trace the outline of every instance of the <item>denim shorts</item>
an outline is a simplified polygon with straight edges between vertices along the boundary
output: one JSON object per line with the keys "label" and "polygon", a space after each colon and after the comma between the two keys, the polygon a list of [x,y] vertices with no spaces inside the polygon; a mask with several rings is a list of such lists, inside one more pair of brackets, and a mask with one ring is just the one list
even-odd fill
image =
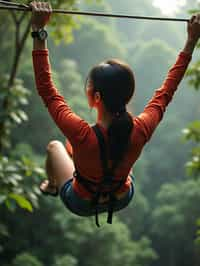
{"label": "denim shorts", "polygon": [[[93,205],[92,207],[91,200],[87,200],[80,197],[74,190],[72,185],[73,177],[72,179],[68,180],[63,186],[60,191],[60,195],[61,199],[66,207],[68,209],[73,213],[80,216],[91,216],[95,214],[95,209]],[[124,197],[120,199],[115,201],[114,207],[114,211],[118,211],[124,208],[129,204],[132,199],[134,195],[135,190],[134,187],[134,178],[135,177],[131,176],[132,180],[131,186],[129,192],[126,193]],[[98,208],[98,212],[100,213],[107,212],[108,210],[108,203],[104,202],[106,203],[99,203]]]}

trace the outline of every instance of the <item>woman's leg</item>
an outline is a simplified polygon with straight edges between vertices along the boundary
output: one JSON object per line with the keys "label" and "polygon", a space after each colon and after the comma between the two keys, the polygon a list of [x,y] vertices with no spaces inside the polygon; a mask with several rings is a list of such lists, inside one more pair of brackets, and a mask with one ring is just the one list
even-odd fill
{"label": "woman's leg", "polygon": [[[63,185],[70,179],[73,177],[73,174],[75,170],[73,161],[67,152],[63,144],[59,141],[54,140],[50,142],[47,147],[47,148],[46,170],[48,178],[48,182],[43,182],[40,187],[43,191],[52,192],[54,192],[56,187],[60,190]],[[53,189],[54,187],[54,191],[52,191]]]}

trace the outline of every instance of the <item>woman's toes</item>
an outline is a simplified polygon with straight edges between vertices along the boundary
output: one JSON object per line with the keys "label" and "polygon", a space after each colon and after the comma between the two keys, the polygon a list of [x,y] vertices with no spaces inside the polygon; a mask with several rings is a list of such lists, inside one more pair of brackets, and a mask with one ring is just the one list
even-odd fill
{"label": "woman's toes", "polygon": [[40,186],[40,187],[42,190],[46,190],[49,184],[49,182],[50,181],[46,180],[42,182]]}

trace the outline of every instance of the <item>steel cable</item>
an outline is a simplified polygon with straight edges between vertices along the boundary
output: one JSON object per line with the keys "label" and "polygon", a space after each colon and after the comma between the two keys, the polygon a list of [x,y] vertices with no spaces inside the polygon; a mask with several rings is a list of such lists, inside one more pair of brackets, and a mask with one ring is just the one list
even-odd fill
{"label": "steel cable", "polygon": [[[133,19],[148,20],[167,21],[184,22],[188,22],[189,20],[190,19],[176,18],[161,17],[143,16],[137,16],[120,14],[106,13],[97,12],[77,11],[67,10],[57,9],[53,9],[52,12],[53,13],[65,14],[72,15],[90,16],[105,17],[117,18],[128,19]],[[0,1],[0,10],[6,10],[25,11],[31,11],[31,9],[28,5],[15,3],[6,1]]]}

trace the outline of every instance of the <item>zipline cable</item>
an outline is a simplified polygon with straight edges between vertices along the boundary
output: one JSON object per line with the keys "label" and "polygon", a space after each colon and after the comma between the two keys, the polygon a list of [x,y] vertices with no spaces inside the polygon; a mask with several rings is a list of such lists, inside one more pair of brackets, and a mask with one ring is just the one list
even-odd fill
{"label": "zipline cable", "polygon": [[0,1],[0,5],[1,4],[9,6],[14,6],[19,7],[28,8],[29,6],[25,4],[17,3],[6,1]]}
{"label": "zipline cable", "polygon": [[[167,21],[184,22],[188,22],[189,20],[190,19],[174,18],[161,17],[141,16],[136,16],[119,14],[105,13],[97,12],[77,11],[66,10],[58,9],[53,9],[52,12],[53,13],[65,14],[72,15],[90,16],[105,17],[117,18],[130,19],[135,19],[148,20]],[[4,1],[0,1],[0,4],[2,4],[5,6],[0,6],[0,10],[7,10],[26,11],[31,11],[31,8],[28,6],[24,4],[21,4]]]}

